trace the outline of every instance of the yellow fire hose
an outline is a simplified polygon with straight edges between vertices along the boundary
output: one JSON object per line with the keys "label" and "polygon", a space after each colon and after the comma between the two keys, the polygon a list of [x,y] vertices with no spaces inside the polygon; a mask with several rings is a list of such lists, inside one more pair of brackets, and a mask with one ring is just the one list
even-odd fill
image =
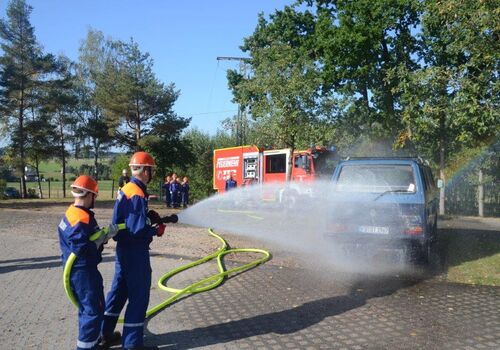
{"label": "yellow fire hose", "polygon": [[[63,274],[63,282],[65,291],[67,296],[72,303],[78,308],[80,308],[71,288],[70,281],[70,276],[73,265],[77,257],[74,253],[71,253],[68,258],[64,267]],[[91,235],[89,238],[90,241],[94,241],[104,235],[108,234],[108,226]],[[126,228],[125,223],[117,225],[119,230],[122,230]]]}
{"label": "yellow fire hose", "polygon": [[[261,264],[270,259],[270,253],[264,250],[252,248],[227,249],[227,244],[225,240],[211,229],[208,229],[209,234],[218,239],[223,244],[217,251],[191,263],[179,267],[172,270],[161,276],[158,282],[158,287],[162,290],[170,292],[174,294],[159,304],[146,311],[146,318],[160,311],[184,295],[202,292],[215,288],[223,282],[226,276],[230,274],[237,273]],[[219,273],[203,279],[192,284],[182,289],[171,288],[166,285],[167,280],[177,274],[190,268],[206,262],[216,257]],[[263,254],[263,257],[243,265],[227,270],[223,266],[222,258],[229,253],[251,252]],[[76,258],[75,254],[71,253],[65,265],[63,276],[64,288],[70,301],[78,308],[78,303],[72,291],[70,284],[70,275],[72,267]],[[90,236],[90,240],[92,241],[107,233],[107,227]],[[125,229],[125,224],[119,224],[119,229]],[[119,318],[118,322],[123,324],[123,318]]]}

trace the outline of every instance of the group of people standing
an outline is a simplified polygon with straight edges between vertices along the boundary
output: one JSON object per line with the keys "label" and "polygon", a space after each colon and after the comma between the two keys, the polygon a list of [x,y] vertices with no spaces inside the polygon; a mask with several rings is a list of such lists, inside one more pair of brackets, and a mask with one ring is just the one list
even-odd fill
{"label": "group of people standing", "polygon": [[[120,188],[113,212],[112,223],[108,228],[107,233],[96,240],[90,240],[99,228],[92,210],[98,193],[98,183],[88,175],[79,176],[71,186],[74,202],[67,210],[58,227],[58,231],[63,264],[65,264],[71,254],[77,255],[71,271],[70,284],[78,304],[79,333],[77,343],[77,350],[89,349],[94,350],[102,350],[121,343],[124,349],[157,349],[157,347],[144,345],[144,323],[150,295],[151,279],[151,270],[149,246],[154,237],[161,237],[166,229],[163,220],[156,211],[148,209],[148,199],[147,186],[154,176],[156,164],[152,156],[145,152],[136,152],[130,160],[131,178]],[[97,268],[102,259],[103,245],[112,237],[116,242],[115,272],[111,288],[105,300],[103,288],[103,279]],[[115,330],[118,318],[126,304],[122,334]],[[126,228],[119,230],[117,224],[125,224]]]}
{"label": "group of people standing", "polygon": [[178,208],[182,205],[183,208],[187,208],[189,199],[189,184],[188,177],[184,176],[181,182],[175,172],[171,175],[167,175],[164,180],[163,188],[165,196],[165,202],[167,207],[172,208]]}
{"label": "group of people standing", "polygon": [[[168,175],[164,178],[164,182],[162,186],[162,192],[163,190],[166,206],[169,208],[178,208],[182,206],[183,208],[187,208],[189,201],[189,182],[188,177],[184,176],[181,181],[175,172],[174,174]],[[130,181],[130,177],[128,176],[128,172],[125,168],[122,172],[122,175],[119,179],[119,189],[121,189],[124,185]]]}

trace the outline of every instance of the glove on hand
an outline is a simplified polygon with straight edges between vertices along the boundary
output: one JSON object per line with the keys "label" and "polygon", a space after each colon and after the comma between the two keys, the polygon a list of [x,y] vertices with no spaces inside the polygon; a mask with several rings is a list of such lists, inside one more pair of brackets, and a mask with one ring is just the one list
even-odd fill
{"label": "glove on hand", "polygon": [[118,225],[116,224],[110,224],[108,227],[108,232],[106,236],[108,240],[109,239],[112,238],[118,234],[119,230]]}
{"label": "glove on hand", "polygon": [[157,227],[157,231],[156,235],[159,237],[161,237],[164,233],[166,226],[166,225],[160,223]]}
{"label": "glove on hand", "polygon": [[98,249],[106,242],[107,242],[108,238],[106,234],[102,232],[100,236],[95,240],[93,241]]}
{"label": "glove on hand", "polygon": [[148,211],[147,216],[149,220],[151,225],[160,224],[161,222],[161,218],[159,214],[155,211],[153,210],[149,210],[149,213]]}

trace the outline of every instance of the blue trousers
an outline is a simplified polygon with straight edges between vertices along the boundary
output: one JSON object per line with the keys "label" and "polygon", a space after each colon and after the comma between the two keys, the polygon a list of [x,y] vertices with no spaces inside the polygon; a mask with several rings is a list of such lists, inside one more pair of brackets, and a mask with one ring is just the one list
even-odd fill
{"label": "blue trousers", "polygon": [[189,195],[188,192],[184,191],[182,191],[181,194],[181,201],[183,206],[187,206],[188,204],[189,199]]}
{"label": "blue trousers", "polygon": [[122,343],[124,348],[137,347],[143,345],[144,324],[145,316],[149,302],[151,282],[151,269],[149,253],[149,248],[147,245],[133,246],[120,246],[119,242],[116,250],[115,271],[111,289],[107,296],[103,322],[102,327],[102,334],[107,335],[111,335],[115,328],[120,313],[128,298],[128,303],[125,314],[122,337]]}
{"label": "blue trousers", "polygon": [[180,204],[179,203],[180,200],[179,195],[180,195],[179,191],[171,191],[171,198],[172,204],[174,208],[178,208]]}
{"label": "blue trousers", "polygon": [[167,189],[165,192],[165,202],[167,207],[170,207],[172,202],[171,198],[171,194],[169,190]]}
{"label": "blue trousers", "polygon": [[101,325],[103,319],[104,305],[103,280],[101,275],[96,267],[74,267],[72,270],[70,280],[71,287],[78,302],[79,306],[78,318],[79,322],[79,332],[77,344],[77,350],[90,350],[97,349],[100,335]]}

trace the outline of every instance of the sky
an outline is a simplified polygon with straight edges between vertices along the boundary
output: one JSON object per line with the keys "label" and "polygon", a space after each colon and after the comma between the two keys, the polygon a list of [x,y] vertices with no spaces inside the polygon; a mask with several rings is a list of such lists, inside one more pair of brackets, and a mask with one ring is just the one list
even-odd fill
{"label": "sky", "polygon": [[[63,54],[76,61],[78,57],[78,49],[89,28],[102,31],[106,37],[128,41],[132,36],[139,45],[142,52],[149,52],[154,61],[154,70],[158,79],[164,83],[174,83],[181,94],[173,108],[179,116],[192,117],[191,127],[195,127],[212,135],[221,127],[221,121],[236,114],[237,105],[231,102],[232,96],[227,86],[226,69],[239,69],[238,61],[217,61],[217,56],[231,56],[242,57],[246,56],[239,48],[244,38],[252,34],[256,26],[258,13],[263,12],[266,16],[294,1],[290,0],[194,0],[188,1],[170,0],[26,0],[33,8],[30,21],[35,28],[35,35],[46,53]],[[5,19],[8,0],[0,0],[0,16]]]}

